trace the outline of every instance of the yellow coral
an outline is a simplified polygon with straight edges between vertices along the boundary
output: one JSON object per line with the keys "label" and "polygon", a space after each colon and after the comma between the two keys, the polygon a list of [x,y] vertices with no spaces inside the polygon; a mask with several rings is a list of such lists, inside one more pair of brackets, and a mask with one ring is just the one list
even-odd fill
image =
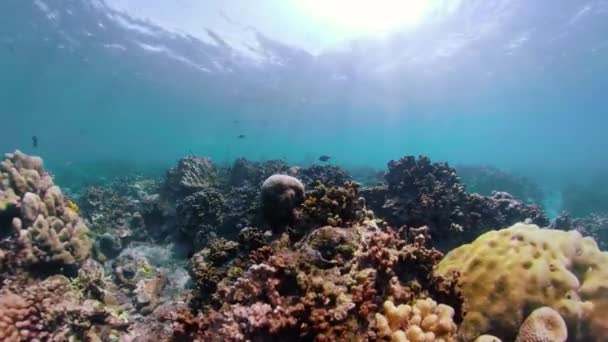
{"label": "yellow coral", "polygon": [[80,210],[77,204],[74,202],[70,200],[67,200],[67,207],[73,211],[77,214],[79,215],[80,214]]}
{"label": "yellow coral", "polygon": [[457,326],[453,321],[454,309],[449,306],[442,304],[438,304],[433,300],[429,298],[427,299],[420,299],[415,302],[413,306],[402,304],[396,307],[392,301],[386,301],[384,304],[384,315],[377,313],[375,317],[378,334],[380,338],[390,338],[394,342],[445,342],[456,341],[456,336]]}
{"label": "yellow coral", "polygon": [[462,289],[467,313],[460,328],[460,334],[463,340],[470,341],[483,334],[490,333],[506,340],[513,340],[525,318],[531,311],[542,306],[548,306],[558,311],[567,323],[571,331],[579,331],[582,336],[574,336],[574,340],[595,341],[605,341],[608,334],[608,253],[599,250],[594,240],[588,237],[584,238],[577,231],[568,232],[541,228],[521,223],[506,229],[485,233],[472,243],[458,248],[448,253],[438,266],[436,273],[444,276],[456,270],[461,274]]}

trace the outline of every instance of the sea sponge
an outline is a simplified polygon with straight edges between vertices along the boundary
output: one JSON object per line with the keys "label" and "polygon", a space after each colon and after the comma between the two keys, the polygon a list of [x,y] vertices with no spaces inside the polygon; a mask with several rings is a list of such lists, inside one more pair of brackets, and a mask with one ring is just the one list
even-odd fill
{"label": "sea sponge", "polygon": [[426,299],[418,299],[412,306],[402,304],[396,307],[392,301],[384,301],[384,314],[376,313],[376,325],[378,332],[378,336],[382,338],[390,338],[394,342],[426,342],[441,341],[445,342],[456,341],[456,337],[457,327],[453,320],[455,311],[452,307],[442,304],[438,304],[433,300],[428,298]]}
{"label": "sea sponge", "polygon": [[264,217],[274,230],[279,229],[291,223],[297,216],[295,208],[305,201],[305,192],[304,185],[297,179],[288,175],[276,174],[267,178],[262,185],[262,206]]}
{"label": "sea sponge", "polygon": [[520,328],[520,331],[515,342],[544,342],[548,341],[555,342],[565,342],[568,336],[568,332],[566,324],[562,317],[554,310],[548,307],[541,307],[543,308],[536,309],[526,320]]}
{"label": "sea sponge", "polygon": [[504,340],[513,340],[524,320],[533,310],[545,306],[555,309],[563,317],[574,340],[589,341],[605,341],[608,334],[608,253],[600,251],[592,238],[582,236],[576,231],[569,232],[540,228],[535,225],[519,223],[505,229],[485,233],[470,244],[464,245],[448,253],[435,270],[436,274],[445,276],[453,272],[459,272],[466,313],[459,332],[463,340],[470,341],[483,334],[492,334]]}

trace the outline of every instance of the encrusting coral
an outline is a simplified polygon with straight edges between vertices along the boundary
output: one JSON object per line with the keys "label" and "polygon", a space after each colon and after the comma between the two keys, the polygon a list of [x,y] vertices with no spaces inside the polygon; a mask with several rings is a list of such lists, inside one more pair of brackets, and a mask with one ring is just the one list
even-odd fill
{"label": "encrusting coral", "polygon": [[58,187],[54,185],[51,176],[44,170],[42,160],[37,157],[31,157],[18,151],[4,155],[5,159],[0,164],[0,217],[2,217],[0,229],[6,232],[12,228],[14,239],[14,243],[9,250],[2,253],[16,253],[23,266],[36,267],[40,270],[44,268],[44,272],[58,272],[74,273],[80,263],[89,256],[91,248],[91,242],[88,236],[88,229],[74,209],[66,205],[67,201]]}
{"label": "encrusting coral", "polygon": [[554,309],[565,319],[572,341],[604,341],[608,333],[608,259],[608,253],[599,250],[594,240],[588,237],[584,238],[576,231],[569,232],[540,228],[534,225],[520,223],[506,229],[485,233],[470,244],[464,245],[448,253],[437,267],[436,274],[445,276],[452,272],[459,272],[466,314],[458,333],[464,341],[471,341],[483,334],[492,334],[504,340],[513,340],[524,320],[532,310],[544,306]]}

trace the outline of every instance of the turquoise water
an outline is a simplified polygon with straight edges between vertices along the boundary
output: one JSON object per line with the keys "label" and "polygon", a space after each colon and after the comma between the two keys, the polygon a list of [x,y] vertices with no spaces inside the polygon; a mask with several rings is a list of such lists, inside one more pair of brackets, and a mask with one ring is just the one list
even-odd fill
{"label": "turquoise water", "polygon": [[[608,7],[605,2],[504,1],[486,5],[484,1],[456,1],[450,14],[432,16],[412,30],[345,41],[315,52],[294,40],[281,41],[281,32],[258,30],[254,22],[243,23],[243,37],[224,36],[202,17],[195,33],[179,30],[142,12],[123,12],[119,1],[32,1],[4,0],[0,6],[3,17],[0,34],[0,114],[2,118],[1,151],[19,149],[42,156],[57,175],[87,168],[82,164],[127,164],[140,169],[162,169],[188,153],[206,155],[223,164],[243,155],[253,160],[282,158],[297,164],[311,164],[323,153],[332,156],[331,162],[340,166],[384,168],[387,161],[408,154],[423,154],[453,164],[488,164],[535,179],[546,187],[559,187],[562,183],[584,180],[608,169],[605,133],[608,123],[608,103],[604,93],[608,86]],[[177,23],[187,8],[186,2],[170,7]],[[31,135],[39,136],[39,147],[32,148]]]}

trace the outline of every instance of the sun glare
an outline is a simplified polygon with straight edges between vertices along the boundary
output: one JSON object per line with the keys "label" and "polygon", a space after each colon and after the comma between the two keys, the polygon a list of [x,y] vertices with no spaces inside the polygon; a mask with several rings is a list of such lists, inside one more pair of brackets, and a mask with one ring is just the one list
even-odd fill
{"label": "sun glare", "polygon": [[392,31],[402,28],[416,26],[432,8],[432,0],[299,0],[306,14],[333,30],[351,34],[363,34]]}

